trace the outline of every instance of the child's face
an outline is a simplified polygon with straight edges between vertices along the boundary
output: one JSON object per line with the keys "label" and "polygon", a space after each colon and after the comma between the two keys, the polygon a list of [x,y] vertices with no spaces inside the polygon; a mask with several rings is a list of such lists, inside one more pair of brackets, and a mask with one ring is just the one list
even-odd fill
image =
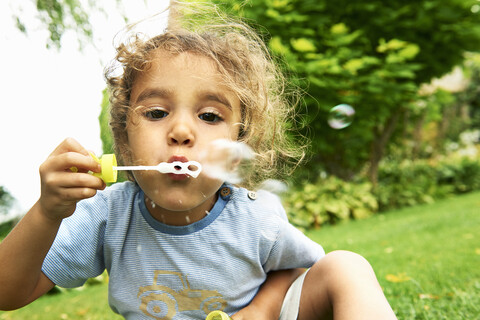
{"label": "child's face", "polygon": [[[238,140],[239,124],[241,118],[239,98],[222,85],[222,79],[213,62],[208,58],[190,53],[181,53],[176,56],[160,50],[154,53],[155,58],[150,68],[138,75],[132,88],[130,100],[131,104],[127,129],[129,147],[133,157],[134,164],[153,165],[163,162],[199,160],[198,156],[213,140],[222,139]],[[164,223],[178,225],[191,223],[204,217],[206,212],[211,209],[216,199],[216,193],[223,181],[214,180],[201,173],[198,178],[192,178],[184,175],[162,174],[155,171],[134,171],[134,177],[148,198],[146,204],[153,216]]]}

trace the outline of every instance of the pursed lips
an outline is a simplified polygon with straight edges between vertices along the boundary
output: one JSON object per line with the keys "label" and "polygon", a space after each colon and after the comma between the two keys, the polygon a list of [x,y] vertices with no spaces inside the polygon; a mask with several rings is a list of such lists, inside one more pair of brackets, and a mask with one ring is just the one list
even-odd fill
{"label": "pursed lips", "polygon": [[[182,162],[184,163],[190,161],[184,156],[175,155],[171,157],[170,157],[167,162],[169,163],[176,162]],[[180,174],[170,173],[168,175],[171,179],[176,180],[183,180],[189,177],[185,174]],[[179,171],[182,168],[178,168]]]}

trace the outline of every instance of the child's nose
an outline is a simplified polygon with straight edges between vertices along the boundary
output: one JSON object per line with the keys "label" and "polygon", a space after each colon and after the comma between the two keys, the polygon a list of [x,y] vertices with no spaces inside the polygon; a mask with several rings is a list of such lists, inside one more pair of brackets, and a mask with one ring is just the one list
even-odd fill
{"label": "child's nose", "polygon": [[180,119],[174,122],[170,131],[168,135],[168,143],[172,145],[183,146],[181,145],[187,146],[193,144],[195,139],[192,126],[190,122],[186,119]]}

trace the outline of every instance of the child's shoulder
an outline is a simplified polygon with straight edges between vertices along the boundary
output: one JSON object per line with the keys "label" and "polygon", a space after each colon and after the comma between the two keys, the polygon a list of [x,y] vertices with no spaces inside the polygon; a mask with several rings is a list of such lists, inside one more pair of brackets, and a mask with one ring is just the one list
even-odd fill
{"label": "child's shoulder", "polygon": [[256,215],[261,214],[274,214],[286,220],[285,212],[280,199],[277,195],[271,192],[264,190],[260,190],[254,191],[243,188],[236,187],[232,187],[232,191],[233,199],[238,205],[242,206]]}
{"label": "child's shoulder", "polygon": [[234,199],[241,201],[246,201],[258,204],[262,204],[265,202],[276,202],[281,203],[280,198],[275,194],[269,191],[261,189],[259,190],[253,191],[242,187],[238,187],[230,185],[225,186],[231,189],[232,195],[234,195]]}

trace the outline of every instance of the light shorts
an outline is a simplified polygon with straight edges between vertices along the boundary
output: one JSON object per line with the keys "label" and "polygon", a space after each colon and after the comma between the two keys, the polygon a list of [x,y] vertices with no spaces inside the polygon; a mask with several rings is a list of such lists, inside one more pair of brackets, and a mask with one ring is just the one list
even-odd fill
{"label": "light shorts", "polygon": [[303,285],[308,269],[294,281],[287,292],[283,303],[280,315],[279,320],[296,320],[298,315],[301,295]]}

